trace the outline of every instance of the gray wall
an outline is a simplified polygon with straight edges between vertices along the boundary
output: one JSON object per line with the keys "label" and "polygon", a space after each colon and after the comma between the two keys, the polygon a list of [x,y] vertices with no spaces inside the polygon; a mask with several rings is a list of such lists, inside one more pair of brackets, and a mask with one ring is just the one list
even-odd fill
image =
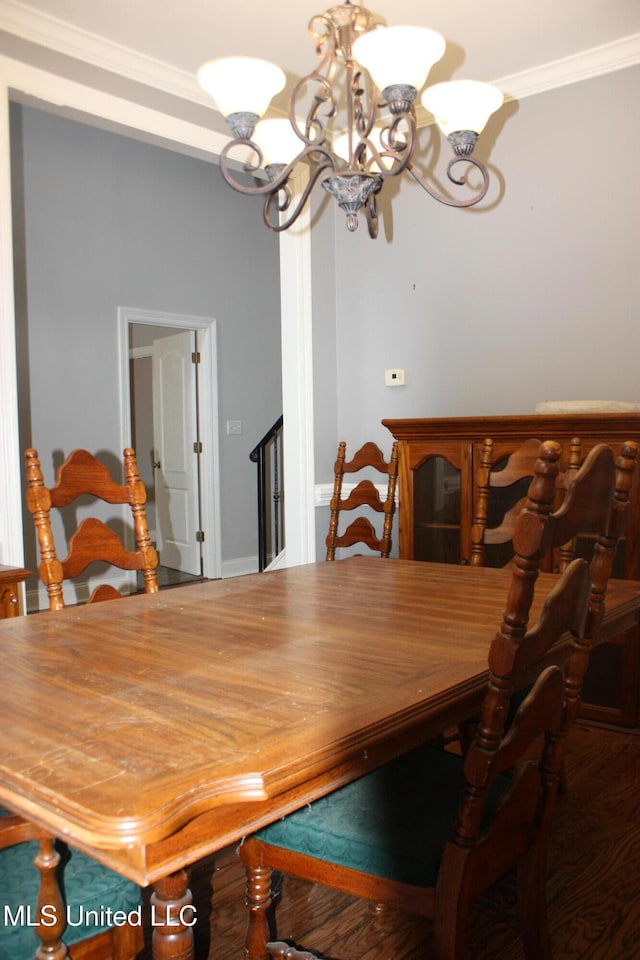
{"label": "gray wall", "polygon": [[[352,448],[369,438],[389,449],[390,435],[379,423],[383,417],[484,415],[531,412],[540,399],[603,399],[640,400],[637,381],[639,280],[637,271],[639,186],[631,158],[636,155],[640,131],[629,120],[629,105],[638,102],[640,68],[635,67],[528,98],[504,108],[481,138],[481,157],[487,156],[496,178],[488,209],[461,211],[438,205],[408,179],[384,187],[393,194],[392,215],[385,218],[378,241],[370,241],[363,224],[356,235],[347,234],[343,215],[326,205],[312,232],[316,482],[329,483],[337,440],[346,439]],[[191,261],[183,268],[189,312],[212,314],[224,322],[214,294],[224,287],[224,308],[242,308],[252,289],[230,292],[225,269],[211,289],[191,284]],[[247,240],[258,240],[259,207],[227,190],[218,193],[209,166],[168,154],[170,166],[189,162],[208,171],[203,196],[215,195],[222,211],[233,205],[247,226]],[[30,212],[33,218],[44,201],[42,219],[49,227],[51,248],[56,249],[59,210],[52,208],[45,177],[55,165],[45,156],[30,158],[41,178]],[[56,324],[65,323],[65,300],[55,282],[47,292],[31,281],[29,311],[37,304],[44,323],[55,303]],[[229,242],[223,238],[234,281],[239,263],[246,264],[245,244]],[[176,278],[168,255],[150,286],[154,294]],[[384,368],[405,367],[408,385],[398,388],[384,387]],[[220,421],[237,417],[235,398],[225,394],[236,385],[224,372],[226,386]],[[162,248],[172,240],[166,215],[150,232]],[[127,291],[135,283],[124,263],[127,305],[150,305]],[[94,296],[83,313],[83,324],[100,309],[104,323],[105,309]],[[64,200],[80,208],[74,229],[85,233],[83,204],[72,196]],[[160,309],[187,309],[183,302],[162,303],[159,295],[152,305]],[[80,296],[84,283],[80,272],[69,281],[70,290]],[[47,344],[45,327],[39,351],[41,357],[57,345]],[[253,258],[249,272],[252,287],[261,262]],[[318,511],[318,532],[326,530],[325,511]],[[208,276],[199,253],[193,252],[200,272]],[[103,132],[89,131],[88,136],[105,144]],[[219,223],[223,216],[207,214],[206,224]],[[62,161],[72,163],[78,152],[74,147]],[[73,341],[85,338],[79,320]],[[180,177],[182,191],[194,178]],[[133,143],[135,154],[151,148]],[[18,289],[19,316],[25,316]],[[41,261],[46,255],[32,240]],[[245,370],[251,357],[241,358]],[[130,228],[139,234],[137,219]]]}
{"label": "gray wall", "polygon": [[[538,400],[603,399],[639,401],[640,304],[640,182],[631,161],[640,147],[640,127],[630,122],[630,109],[640,95],[640,68],[634,67],[511,103],[486,131],[490,164],[505,181],[502,197],[496,180],[489,209],[456,210],[436,203],[405,176],[393,201],[390,239],[388,218],[376,242],[369,239],[363,222],[356,234],[348,234],[340,211],[335,224],[337,408],[316,408],[316,434],[357,445],[370,438],[389,449],[391,436],[380,424],[381,418],[517,414],[532,413]],[[332,357],[316,355],[315,377],[317,394],[333,384]],[[404,367],[406,387],[384,387],[384,368]],[[317,482],[328,481],[326,466],[318,459]]]}
{"label": "gray wall", "polygon": [[[257,555],[256,468],[247,458],[250,450],[282,412],[281,389],[279,265],[278,238],[261,225],[261,202],[238,195],[225,185],[215,165],[14,103],[11,115],[19,384],[20,394],[21,447],[36,446],[47,478],[53,480],[53,467],[72,449],[80,446],[120,459],[117,306],[122,306],[215,318],[218,323],[219,394],[223,562]],[[227,419],[243,420],[243,435],[227,437],[223,427]],[[32,563],[31,518],[25,524],[28,563]]]}
{"label": "gray wall", "polygon": [[[478,145],[480,157],[489,163],[495,182],[479,209],[457,210],[436,203],[405,175],[400,182],[386,182],[382,197],[383,221],[377,241],[369,239],[364,221],[354,235],[347,232],[342,212],[327,207],[314,230],[314,284],[327,278],[329,258],[335,272],[335,322],[327,298],[314,315],[314,386],[319,403],[315,405],[316,483],[328,484],[338,439],[345,439],[352,451],[366,440],[374,440],[388,453],[393,438],[380,422],[384,418],[527,414],[543,400],[617,400],[639,402],[640,316],[640,182],[631,160],[640,150],[640,128],[631,122],[629,111],[640,95],[640,67],[633,67],[508,104],[490,123]],[[329,509],[323,507],[317,514],[317,557],[323,556]],[[406,386],[391,388],[384,385],[385,368],[405,368]]]}

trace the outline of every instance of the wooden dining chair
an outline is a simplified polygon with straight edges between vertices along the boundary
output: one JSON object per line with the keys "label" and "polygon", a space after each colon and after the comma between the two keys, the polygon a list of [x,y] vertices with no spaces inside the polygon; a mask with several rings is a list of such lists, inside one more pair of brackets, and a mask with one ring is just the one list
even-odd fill
{"label": "wooden dining chair", "polygon": [[[137,885],[44,832],[34,824],[0,809],[0,902],[14,920],[0,929],[0,955],[16,960],[30,960],[40,944],[46,956],[61,956],[56,950],[63,935],[72,959],[93,957],[132,960],[142,947],[141,926],[130,922],[114,924],[100,908],[109,908],[129,914],[141,906],[141,891]],[[149,540],[145,509],[146,491],[139,477],[133,449],[124,450],[124,486],[115,482],[104,465],[86,450],[74,450],[58,470],[53,488],[45,487],[37,450],[26,450],[27,504],[34,518],[41,557],[39,573],[47,588],[50,611],[64,608],[63,580],[78,578],[94,561],[103,561],[121,569],[143,571],[145,593],[158,592],[156,577],[157,555]],[[117,535],[100,520],[90,517],[83,519],[69,540],[67,558],[58,560],[51,525],[50,509],[61,509],[87,495],[111,504],[127,504],[131,507],[137,550],[127,551]],[[35,922],[38,904],[56,907],[45,919],[59,918],[59,922],[40,924],[37,936],[20,911],[28,910]],[[90,596],[89,603],[123,597],[121,593],[109,584],[101,584]],[[92,911],[98,919],[94,922],[74,924],[83,916],[93,919]],[[64,922],[69,915],[74,923]]]}
{"label": "wooden dining chair", "polygon": [[[143,947],[142,924],[125,922],[109,925],[109,910],[137,919],[141,901],[140,889],[136,884],[105,868],[87,856],[62,844],[37,826],[0,808],[0,909],[3,921],[0,927],[0,957],[7,960],[33,960],[39,948],[41,957],[62,958],[62,937],[71,960],[133,960]],[[59,873],[62,868],[63,881],[59,883]]]}
{"label": "wooden dining chair", "polygon": [[[487,558],[487,546],[494,551],[494,556],[502,558],[499,565],[511,562],[513,555],[511,545],[516,519],[526,500],[526,489],[532,479],[541,441],[535,438],[528,439],[503,462],[495,460],[493,439],[487,437],[482,446],[480,463],[475,479],[474,520],[471,532],[471,565],[485,565]],[[569,456],[566,468],[559,473],[556,484],[556,501],[563,496],[580,467],[581,459],[581,440],[576,437],[570,441]],[[575,542],[571,541],[559,547],[559,559],[558,569],[561,573],[573,558],[575,550]],[[488,526],[493,518],[494,526]]]}
{"label": "wooden dining chair", "polygon": [[[38,569],[41,580],[46,585],[51,611],[64,608],[63,584],[64,580],[76,580],[92,563],[101,561],[122,570],[142,572],[145,593],[155,593],[158,589],[156,571],[158,556],[150,541],[145,510],[146,490],[139,476],[134,450],[127,448],[124,452],[124,484],[115,483],[106,466],[85,450],[75,449],[58,469],[54,485],[50,488],[45,486],[37,450],[26,450],[27,505],[34,518],[41,559]],[[66,559],[58,560],[51,524],[51,508],[63,509],[86,495],[110,504],[128,504],[131,509],[136,545],[136,551],[126,549],[118,535],[101,520],[94,517],[86,517],[68,539]],[[88,602],[95,602],[122,597],[120,591],[104,582],[91,593]]]}
{"label": "wooden dining chair", "polygon": [[[489,676],[477,736],[465,758],[426,744],[256,833],[241,844],[240,855],[246,867],[249,920],[245,955],[248,960],[265,960],[268,956],[299,960],[301,951],[269,935],[270,873],[274,870],[433,919],[436,955],[441,960],[466,959],[470,903],[513,868],[517,870],[521,935],[527,960],[550,960],[552,953],[546,913],[545,875],[550,825],[566,738],[577,712],[581,686],[593,642],[597,639],[614,552],[623,526],[638,445],[625,444],[616,462],[611,448],[601,444],[590,452],[560,508],[552,513],[561,451],[554,441],[541,445],[526,503],[517,518],[513,538],[515,556],[503,619],[489,647]],[[598,530],[592,564],[578,557],[557,580],[534,624],[529,621],[540,566],[546,551],[569,540],[586,521]],[[513,693],[531,682],[533,686],[507,730],[506,722]],[[559,644],[569,644],[562,668],[553,660],[560,655]]]}
{"label": "wooden dining chair", "polygon": [[[326,538],[326,560],[334,560],[336,548],[363,544],[384,558],[388,557],[392,546],[391,534],[395,507],[395,495],[398,471],[398,457],[397,442],[393,443],[390,460],[385,462],[383,453],[375,443],[369,441],[361,447],[350,461],[346,461],[346,442],[340,441],[334,468],[334,485],[330,508],[329,532]],[[364,470],[375,471],[387,476],[386,497],[382,499],[376,486],[369,478],[361,479],[343,498],[343,482],[345,475],[354,474]],[[382,531],[379,536],[369,517],[362,515],[351,521],[343,532],[339,533],[341,513],[363,508],[383,515]]]}

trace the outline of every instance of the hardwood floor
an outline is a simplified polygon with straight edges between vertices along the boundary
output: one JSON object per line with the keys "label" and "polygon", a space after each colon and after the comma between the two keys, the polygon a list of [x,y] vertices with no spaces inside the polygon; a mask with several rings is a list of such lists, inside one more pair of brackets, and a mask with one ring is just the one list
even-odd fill
{"label": "hardwood floor", "polygon": [[[567,792],[560,797],[556,812],[553,855],[555,870],[549,913],[555,960],[639,960],[640,950],[640,730],[624,734],[582,725],[573,729],[566,758]],[[298,945],[343,960],[433,960],[429,924],[389,910],[382,919],[373,914],[367,903],[285,877],[282,901],[278,911],[278,933],[283,939],[294,938]],[[192,886],[199,919],[196,940],[196,960],[242,960],[245,913],[243,902],[244,877],[234,849],[227,849],[193,867]],[[524,960],[509,890],[502,890],[491,904],[478,904],[471,923],[470,956],[475,960]],[[211,910],[211,877],[214,894]]]}
{"label": "hardwood floor", "polygon": [[[188,574],[165,566],[159,565],[156,569],[156,574],[158,585],[160,589],[177,586],[181,586],[190,583],[197,583],[202,582],[204,578],[200,576]],[[139,593],[144,593],[144,580],[142,574],[138,572],[137,577],[137,589]]]}

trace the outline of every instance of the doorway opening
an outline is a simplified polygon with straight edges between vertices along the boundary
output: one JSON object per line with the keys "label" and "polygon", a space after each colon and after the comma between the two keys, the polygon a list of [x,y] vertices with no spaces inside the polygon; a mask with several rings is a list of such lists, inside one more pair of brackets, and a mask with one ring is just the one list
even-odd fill
{"label": "doorway opening", "polygon": [[122,378],[122,410],[121,427],[123,444],[134,446],[142,480],[148,491],[147,516],[151,535],[159,555],[159,585],[166,586],[220,577],[221,562],[218,466],[216,328],[214,319],[119,307]]}

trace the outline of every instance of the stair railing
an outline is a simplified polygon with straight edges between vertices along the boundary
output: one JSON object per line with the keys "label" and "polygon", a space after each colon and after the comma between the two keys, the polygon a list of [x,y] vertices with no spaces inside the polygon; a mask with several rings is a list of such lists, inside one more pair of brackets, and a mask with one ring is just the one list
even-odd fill
{"label": "stair railing", "polygon": [[259,571],[262,572],[284,547],[284,502],[282,472],[283,416],[280,417],[250,453],[250,460],[256,463],[258,468],[258,547]]}

